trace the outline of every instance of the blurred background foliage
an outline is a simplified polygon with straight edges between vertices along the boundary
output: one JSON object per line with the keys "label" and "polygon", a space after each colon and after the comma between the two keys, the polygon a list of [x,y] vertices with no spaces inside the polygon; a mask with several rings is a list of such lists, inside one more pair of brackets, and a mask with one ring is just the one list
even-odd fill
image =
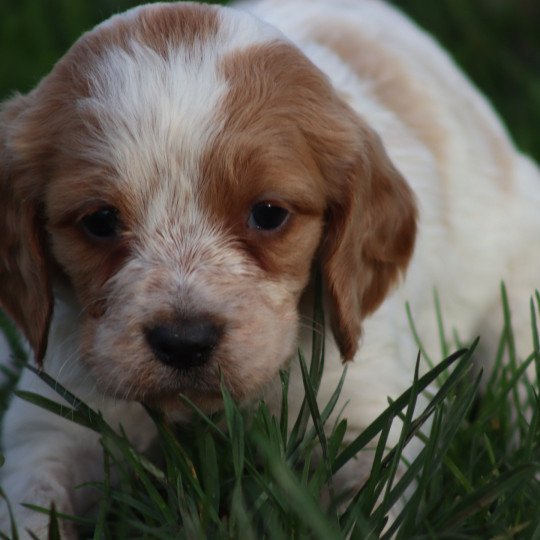
{"label": "blurred background foliage", "polygon": [[[400,7],[422,26],[433,33],[495,105],[521,148],[540,160],[540,0],[393,0],[394,4]],[[82,32],[116,12],[122,11],[139,3],[135,0],[0,0],[0,99],[7,97],[16,90],[27,92],[46,73]]]}

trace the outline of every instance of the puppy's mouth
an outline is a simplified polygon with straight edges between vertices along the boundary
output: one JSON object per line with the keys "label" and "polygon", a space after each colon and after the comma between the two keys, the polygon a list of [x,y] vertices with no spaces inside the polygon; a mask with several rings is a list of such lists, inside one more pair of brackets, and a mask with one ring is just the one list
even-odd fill
{"label": "puppy's mouth", "polygon": [[223,408],[223,400],[221,391],[217,389],[214,391],[199,391],[193,388],[182,391],[168,393],[148,398],[144,400],[144,404],[162,411],[169,416],[174,415],[195,413],[196,408],[207,414],[215,412]]}
{"label": "puppy's mouth", "polygon": [[168,367],[164,369],[162,365],[157,366],[155,379],[147,385],[143,385],[142,391],[143,391],[142,401],[155,403],[161,400],[182,399],[196,400],[200,397],[207,396],[213,398],[221,397],[221,383],[222,379],[221,370],[217,361],[213,360],[201,366],[195,366],[187,368]]}

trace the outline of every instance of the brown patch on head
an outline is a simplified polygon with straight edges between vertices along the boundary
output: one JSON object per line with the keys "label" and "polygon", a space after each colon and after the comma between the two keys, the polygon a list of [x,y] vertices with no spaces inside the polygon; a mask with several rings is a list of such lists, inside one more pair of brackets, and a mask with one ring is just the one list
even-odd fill
{"label": "brown patch on head", "polygon": [[[412,253],[416,228],[416,209],[413,196],[407,184],[390,162],[378,137],[338,96],[325,76],[294,47],[281,41],[249,48],[230,55],[223,63],[223,73],[231,88],[221,110],[222,129],[202,161],[202,199],[211,212],[234,229],[244,228],[242,241],[264,270],[276,276],[295,273],[305,283],[325,220],[326,236],[322,242],[320,254],[327,285],[332,301],[335,332],[343,357],[348,360],[355,354],[360,333],[360,320],[378,306],[401,270],[405,268]],[[293,212],[287,227],[274,234],[268,235],[246,232],[245,226],[252,204],[265,199],[280,201]]]}
{"label": "brown patch on head", "polygon": [[374,36],[366,35],[353,23],[340,16],[332,20],[313,21],[311,36],[318,42],[329,48],[357,73],[361,81],[370,81],[372,90],[377,100],[401,120],[433,154],[440,166],[441,177],[445,178],[445,164],[456,158],[447,151],[452,147],[450,137],[455,136],[449,130],[445,120],[441,120],[441,108],[458,118],[460,124],[479,131],[470,135],[481,139],[488,149],[490,159],[497,164],[501,185],[508,185],[508,179],[512,178],[513,150],[502,130],[485,114],[484,105],[472,102],[469,93],[463,93],[462,88],[468,89],[465,80],[462,87],[452,87],[451,92],[459,97],[453,102],[442,102],[441,97],[449,95],[447,69],[441,70],[432,58],[425,58],[416,51],[409,51],[407,59],[391,48],[385,41],[379,32]]}
{"label": "brown patch on head", "polygon": [[[317,99],[330,89],[312,65],[291,46],[277,42],[252,47],[226,56],[222,64],[222,74],[229,84],[229,92],[218,113],[218,125],[222,126],[201,160],[201,197],[210,214],[230,229],[240,241],[243,247],[270,276],[294,278],[304,285],[308,276],[313,254],[317,246],[326,205],[327,187],[298,116],[304,114],[307,121],[312,112],[302,104],[304,99]],[[290,211],[290,219],[280,231],[270,233],[249,229],[247,225],[251,209],[255,204],[266,201],[283,207]]]}
{"label": "brown patch on head", "polygon": [[447,145],[447,135],[443,126],[437,121],[436,106],[425,88],[415,80],[402,61],[384,47],[384,44],[375,39],[363,35],[354,24],[340,18],[330,24],[321,25],[312,29],[315,39],[329,48],[335,53],[360,76],[361,80],[369,80],[373,86],[373,92],[384,106],[395,113],[419,138],[434,154],[438,160],[444,159]]}
{"label": "brown patch on head", "polygon": [[196,53],[200,45],[215,37],[219,28],[219,21],[217,11],[215,7],[186,2],[166,4],[154,6],[150,5],[135,9],[131,12],[114,17],[111,21],[100,26],[94,31],[82,37],[82,41],[86,41],[85,45],[90,51],[100,53],[105,49],[114,46],[129,50],[131,42],[136,42],[149,47],[165,57],[170,53],[172,47],[182,45]]}

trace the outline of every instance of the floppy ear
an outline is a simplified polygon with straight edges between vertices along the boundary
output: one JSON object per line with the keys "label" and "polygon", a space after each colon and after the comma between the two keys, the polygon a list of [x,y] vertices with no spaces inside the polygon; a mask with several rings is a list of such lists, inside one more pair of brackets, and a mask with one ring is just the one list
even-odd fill
{"label": "floppy ear", "polygon": [[29,98],[19,95],[4,103],[0,110],[0,305],[15,322],[25,335],[33,349],[38,363],[42,361],[46,349],[48,330],[53,308],[53,300],[45,253],[45,235],[41,210],[42,200],[42,182],[19,155],[17,147],[24,144],[24,134],[21,128],[21,119],[31,103]]}
{"label": "floppy ear", "polygon": [[399,275],[406,267],[412,254],[415,240],[417,211],[414,196],[407,183],[390,161],[377,134],[359,119],[355,117],[356,142],[352,141],[353,145],[341,143],[343,149],[354,154],[352,160],[338,183],[338,190],[328,210],[326,235],[322,245],[322,270],[332,309],[331,317],[334,334],[344,360],[351,360],[356,353],[361,332],[361,320],[378,307]]}

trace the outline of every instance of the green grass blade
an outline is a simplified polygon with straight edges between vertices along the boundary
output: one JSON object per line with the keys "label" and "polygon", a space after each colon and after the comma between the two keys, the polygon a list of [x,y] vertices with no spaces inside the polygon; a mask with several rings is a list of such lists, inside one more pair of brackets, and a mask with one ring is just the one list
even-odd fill
{"label": "green grass blade", "polygon": [[[387,423],[389,418],[397,416],[402,409],[407,405],[411,397],[412,390],[409,389],[402,394],[383,412],[353,441],[337,456],[333,466],[334,473],[338,470],[351,459],[375,437],[384,427]],[[475,341],[469,350],[461,350],[451,355],[432,369],[418,380],[418,392],[422,392],[442,373],[454,363],[459,360],[458,367],[461,366],[460,371],[469,365],[470,360],[478,341]]]}
{"label": "green grass blade", "polygon": [[[516,367],[510,371],[512,374],[509,379],[499,384],[497,389],[497,393],[499,400],[494,400],[489,406],[485,407],[477,421],[481,423],[488,421],[488,419],[494,415],[498,407],[500,407],[500,402],[505,399],[509,395],[517,392],[517,387],[520,380],[522,378],[528,367],[535,359],[535,355],[533,353],[517,367]],[[522,411],[516,411],[520,413]]]}
{"label": "green grass blade", "polygon": [[280,487],[283,492],[286,496],[289,507],[294,512],[297,517],[310,531],[311,537],[321,540],[341,539],[341,535],[335,525],[327,519],[313,496],[305,491],[284,462],[279,457],[266,446],[263,439],[259,438],[257,443],[262,454],[266,459],[273,479]]}
{"label": "green grass blade", "polygon": [[410,394],[404,418],[402,420],[403,424],[397,445],[392,450],[393,457],[388,457],[387,462],[391,468],[386,482],[385,491],[382,502],[378,511],[381,517],[394,505],[390,500],[391,491],[401,458],[401,456],[405,446],[412,436],[411,431],[414,413],[416,408],[417,400],[419,396],[418,385],[419,373],[420,355],[419,353],[417,360]]}
{"label": "green grass blade", "polygon": [[[4,492],[0,486],[0,496],[4,501],[10,518],[11,538],[13,540],[18,540],[19,538],[17,527],[15,521],[13,512],[10,501],[6,496]],[[5,538],[9,538],[6,535]]]}
{"label": "green grass blade", "polygon": [[448,341],[445,332],[445,326],[444,324],[439,295],[436,287],[433,292],[435,306],[437,325],[440,344],[442,358],[447,358],[451,353],[449,349]]}
{"label": "green grass blade", "polygon": [[[72,407],[74,412],[71,417],[65,417],[73,421],[100,433],[115,434],[114,430],[106,423],[101,415],[93,410],[53,378],[43,371],[37,369],[30,365],[26,365],[26,368],[33,372],[44,382],[66,401]],[[45,408],[49,406],[52,407],[53,401],[47,399],[48,405],[43,400],[41,406]],[[21,394],[29,398],[31,393],[20,391],[16,393],[21,398]],[[52,413],[56,411],[49,409]],[[32,403],[39,405],[35,401]]]}
{"label": "green grass blade", "polygon": [[316,270],[314,278],[314,295],[313,318],[312,343],[312,354],[310,366],[310,376],[315,395],[317,395],[324,370],[325,346],[325,319],[323,305],[323,293],[322,276],[320,270]]}
{"label": "green grass blade", "polygon": [[32,392],[20,390],[13,393],[21,399],[73,422],[97,432],[100,433],[104,424],[94,416],[90,417],[72,408],[54,401]]}
{"label": "green grass blade", "polygon": [[282,398],[280,414],[280,420],[281,436],[283,441],[287,441],[288,431],[288,419],[289,411],[288,402],[289,386],[290,372],[287,370],[280,370],[280,378],[281,384]]}
{"label": "green grass blade", "polygon": [[[87,527],[93,525],[93,520],[89,518],[63,513],[55,511],[55,515],[60,519],[69,521],[81,526],[85,526]],[[26,503],[21,503],[21,506],[32,510],[39,513],[50,516],[51,514],[51,509],[47,508],[37,505]]]}
{"label": "green grass blade", "polygon": [[441,524],[439,530],[442,532],[446,530],[450,531],[469,517],[486,508],[503,495],[510,492],[533,475],[538,472],[539,467],[536,465],[523,465],[502,474],[494,480],[481,487],[474,492],[463,497],[455,506],[452,510],[452,515]]}
{"label": "green grass blade", "polygon": [[[537,321],[536,312],[533,299],[531,299],[531,324],[533,339],[533,348],[535,355],[536,379],[536,388],[540,390],[540,340],[538,326]],[[538,291],[535,291],[535,297],[539,312],[540,312],[540,295]]]}
{"label": "green grass blade", "polygon": [[252,526],[248,511],[245,506],[244,496],[240,483],[237,483],[234,488],[232,497],[231,510],[231,529],[230,533],[232,538],[244,538],[247,540],[256,540],[257,538]]}
{"label": "green grass blade", "polygon": [[237,482],[239,481],[243,473],[244,467],[245,448],[244,441],[244,424],[242,416],[231,396],[224,383],[222,381],[221,390],[223,398],[223,405],[231,443],[233,463]]}
{"label": "green grass blade", "polygon": [[58,522],[58,520],[54,503],[53,503],[51,507],[50,513],[48,533],[48,540],[61,540],[60,533],[60,528]]}
{"label": "green grass blade", "polygon": [[513,330],[511,313],[507,291],[504,282],[501,282],[500,289],[503,312],[504,323],[504,327],[507,337],[507,345],[509,357],[509,362],[511,366],[516,367],[517,365],[517,356],[516,347]]}
{"label": "green grass blade", "polygon": [[99,499],[98,511],[96,519],[96,523],[94,529],[93,540],[100,540],[106,538],[105,531],[106,526],[105,521],[111,502],[111,490],[110,467],[110,457],[108,452],[104,449],[104,478],[102,484],[103,488],[102,490],[103,496]]}
{"label": "green grass blade", "polygon": [[329,462],[327,439],[324,430],[323,424],[318,407],[316,399],[315,390],[312,384],[305,362],[301,354],[300,359],[300,363],[305,392],[309,410],[312,418],[317,436],[321,446],[323,459],[329,478],[331,477],[331,468]]}
{"label": "green grass blade", "polygon": [[209,433],[205,433],[202,448],[201,457],[201,461],[203,465],[201,481],[204,488],[205,497],[217,515],[219,513],[220,495],[220,483],[218,461],[215,443],[213,438]]}
{"label": "green grass blade", "polygon": [[28,360],[28,354],[24,347],[19,333],[12,322],[0,308],[0,331],[4,336],[13,355],[15,359],[23,363]]}
{"label": "green grass blade", "polygon": [[196,415],[198,419],[202,421],[206,424],[211,428],[213,433],[217,434],[222,440],[226,441],[228,440],[228,436],[216,423],[212,421],[210,417],[203,411],[192,401],[188,397],[183,394],[179,394],[179,398],[186,403],[189,407]]}
{"label": "green grass blade", "polygon": [[435,366],[435,362],[433,360],[428,354],[425,348],[415,325],[410,305],[407,301],[406,306],[405,304],[407,317],[410,329],[412,333],[416,344],[422,356],[426,361],[429,367],[432,368]]}

